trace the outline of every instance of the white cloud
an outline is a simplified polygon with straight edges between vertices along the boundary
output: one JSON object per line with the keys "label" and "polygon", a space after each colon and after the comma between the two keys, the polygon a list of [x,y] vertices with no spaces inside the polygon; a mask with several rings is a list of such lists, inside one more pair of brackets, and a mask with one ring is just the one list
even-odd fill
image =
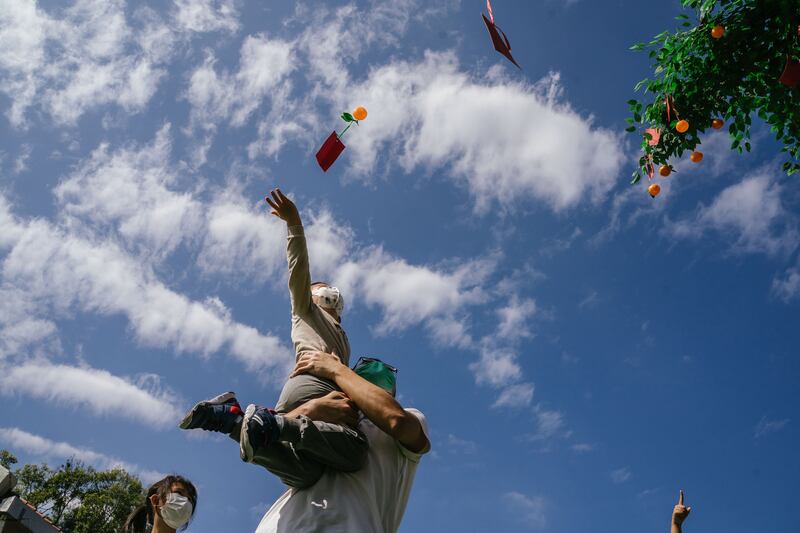
{"label": "white cloud", "polygon": [[30,157],[32,153],[32,146],[29,144],[25,144],[20,147],[20,152],[14,163],[14,168],[13,170],[14,174],[19,174],[26,171],[28,168],[27,164]]}
{"label": "white cloud", "polygon": [[204,64],[192,72],[187,93],[187,97],[191,105],[191,120],[193,127],[211,130],[215,129],[219,122],[228,121],[233,126],[242,126],[265,99],[272,96],[274,91],[286,78],[293,69],[292,44],[278,39],[269,39],[263,34],[245,38],[240,51],[239,70],[234,73],[223,71],[219,74],[215,69],[216,59],[209,50]]}
{"label": "white cloud", "polygon": [[12,355],[44,355],[45,353],[56,354],[60,352],[60,344],[57,333],[57,328],[54,322],[36,316],[37,307],[29,298],[25,292],[4,283],[0,288],[0,360]]}
{"label": "white cloud", "polygon": [[534,386],[530,383],[522,383],[505,387],[491,407],[498,408],[502,407],[511,408],[520,408],[530,406],[534,392]]}
{"label": "white cloud", "polygon": [[547,524],[546,514],[547,502],[542,496],[528,496],[518,492],[513,491],[505,494],[504,498],[514,514],[531,529],[543,529]]}
{"label": "white cloud", "polygon": [[164,257],[186,239],[195,237],[203,230],[202,207],[188,192],[178,192],[173,189],[180,181],[179,171],[170,164],[170,127],[167,123],[157,134],[152,144],[143,146],[127,146],[110,153],[108,144],[102,144],[65,179],[53,191],[61,206],[60,214],[67,217],[72,224],[79,222],[99,233],[98,228],[114,228],[132,250],[144,256]]}
{"label": "white cloud", "polygon": [[387,253],[380,246],[365,251],[358,259],[342,266],[336,276],[338,285],[348,288],[354,299],[364,302],[368,306],[379,306],[383,314],[381,322],[375,330],[381,335],[405,329],[413,325],[430,323],[437,327],[442,325],[437,319],[453,317],[468,306],[486,302],[486,295],[481,286],[494,269],[496,261],[492,259],[479,259],[458,264],[451,268],[434,268],[409,264],[404,259],[395,257]]}
{"label": "white cloud", "polygon": [[95,415],[130,419],[161,429],[176,425],[181,413],[175,394],[160,386],[158,380],[151,384],[149,391],[128,380],[114,375],[104,370],[56,364],[42,361],[6,366],[0,375],[0,391],[6,395],[22,395],[47,400],[63,406],[86,409]]}
{"label": "white cloud", "polygon": [[782,279],[776,278],[773,280],[772,289],[773,293],[784,301],[788,302],[800,296],[800,269],[796,268],[789,268]]}
{"label": "white cloud", "polygon": [[198,258],[198,264],[205,273],[237,274],[264,282],[286,268],[286,224],[267,214],[265,210],[258,212],[240,196],[232,193],[222,193],[208,206],[206,226],[201,252]]}
{"label": "white cloud", "polygon": [[533,336],[530,330],[529,322],[536,312],[536,305],[534,300],[528,298],[520,299],[518,296],[514,295],[508,305],[500,308],[497,312],[500,317],[500,323],[497,331],[496,336],[507,342],[512,342],[520,338],[525,338]]}
{"label": "white cloud", "polygon": [[768,434],[777,432],[783,429],[790,421],[789,419],[773,420],[769,420],[765,415],[757,424],[754,431],[754,438],[758,439]]}
{"label": "white cloud", "polygon": [[17,448],[24,453],[56,460],[75,459],[103,470],[115,468],[121,468],[132,474],[140,477],[147,485],[164,477],[163,473],[147,469],[92,450],[88,448],[78,447],[66,442],[54,441],[44,437],[30,433],[18,428],[0,427],[0,441],[4,442],[9,448]]}
{"label": "white cloud", "polygon": [[256,329],[234,321],[228,309],[213,297],[204,302],[194,301],[170,289],[157,279],[151,268],[132,257],[111,241],[100,241],[74,235],[43,220],[31,220],[19,232],[19,224],[12,220],[8,223],[18,237],[2,264],[2,279],[25,292],[28,298],[44,313],[68,314],[74,310],[105,315],[121,314],[127,317],[130,325],[138,340],[146,345],[171,348],[178,351],[209,355],[224,349],[250,369],[264,373],[283,373],[291,360],[291,352],[276,337],[260,334]]}
{"label": "white cloud", "polygon": [[623,467],[612,471],[610,474],[611,481],[616,484],[620,484],[626,482],[632,477],[632,473],[628,467]]}
{"label": "white cloud", "polygon": [[700,206],[696,215],[676,222],[669,226],[667,231],[676,237],[685,238],[698,238],[710,231],[716,231],[726,236],[732,234],[735,238],[733,245],[735,251],[752,253],[759,252],[772,255],[791,252],[796,249],[800,240],[796,225],[796,219],[787,211],[782,202],[782,187],[772,180],[768,173],[761,172],[726,188],[719,193],[710,206]]}
{"label": "white cloud", "polygon": [[[13,101],[7,115],[14,126],[25,126],[28,107],[39,105],[59,123],[73,125],[86,111],[108,104],[116,104],[131,114],[142,111],[154,93],[165,71],[159,64],[164,55],[164,48],[156,49],[150,45],[142,46],[135,31],[126,21],[124,1],[118,0],[78,0],[58,13],[60,18],[52,17],[33,0],[1,0],[0,5],[0,46],[4,51],[0,64],[0,89]],[[151,32],[154,26],[150,25],[144,29]]]}
{"label": "white cloud", "polygon": [[505,351],[498,347],[487,347],[481,350],[479,360],[474,362],[469,365],[470,370],[474,373],[477,384],[487,384],[497,388],[502,387],[519,380],[522,375],[522,370],[516,362],[516,354],[512,351]]}
{"label": "white cloud", "polygon": [[576,452],[580,453],[584,453],[589,452],[594,450],[595,446],[591,444],[587,443],[576,443],[571,446],[570,449]]}
{"label": "white cloud", "polygon": [[537,422],[537,432],[529,437],[534,441],[541,441],[560,436],[567,436],[564,431],[565,423],[563,414],[559,411],[549,410],[537,405],[534,409]]}
{"label": "white cloud", "polygon": [[450,450],[456,453],[471,454],[475,454],[479,448],[476,442],[465,439],[462,439],[452,434],[448,434],[446,444]]}
{"label": "white cloud", "polygon": [[427,52],[420,62],[397,61],[373,70],[364,82],[355,86],[349,85],[338,106],[348,102],[359,102],[371,111],[364,127],[369,133],[350,137],[348,143],[350,168],[357,176],[373,176],[380,155],[397,161],[406,172],[444,169],[458,185],[466,187],[473,195],[476,210],[485,211],[495,202],[507,208],[526,200],[538,200],[559,211],[586,200],[600,201],[616,182],[624,158],[618,134],[594,126],[591,117],[582,116],[562,102],[559,76],[553,73],[533,86],[500,78],[474,79],[460,70],[455,54],[450,52]]}
{"label": "white cloud", "polygon": [[239,14],[234,0],[175,0],[174,19],[178,26],[185,30],[197,32],[208,32],[219,31],[236,32],[239,28]]}
{"label": "white cloud", "polygon": [[[285,278],[287,266],[286,260],[287,232],[285,222],[272,215],[263,200],[255,203],[230,190],[226,190],[215,197],[207,208],[206,228],[197,264],[206,273],[223,274],[263,282]],[[331,280],[351,248],[353,233],[350,227],[337,221],[329,211],[325,208],[305,216],[305,229],[313,279]],[[351,302],[349,293],[346,297]]]}

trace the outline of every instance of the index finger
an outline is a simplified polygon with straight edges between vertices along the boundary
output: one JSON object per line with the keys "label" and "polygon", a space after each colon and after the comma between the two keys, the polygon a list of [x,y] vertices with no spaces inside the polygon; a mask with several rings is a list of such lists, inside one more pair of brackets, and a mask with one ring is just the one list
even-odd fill
{"label": "index finger", "polygon": [[679,493],[679,496],[678,505],[684,505],[684,491],[681,489]]}

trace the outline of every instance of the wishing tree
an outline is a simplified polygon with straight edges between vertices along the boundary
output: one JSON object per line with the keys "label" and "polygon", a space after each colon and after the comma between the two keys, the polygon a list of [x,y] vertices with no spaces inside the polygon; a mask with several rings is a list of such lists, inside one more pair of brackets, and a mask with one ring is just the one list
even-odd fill
{"label": "wishing tree", "polygon": [[628,102],[632,115],[627,119],[629,132],[641,131],[643,152],[631,183],[637,183],[642,176],[669,175],[672,169],[670,161],[690,150],[692,162],[699,163],[703,154],[696,150],[707,128],[719,129],[727,123],[733,150],[750,152],[751,120],[754,114],[767,124],[787,156],[782,168],[790,175],[800,171],[800,48],[800,2],[796,0],[680,0],[683,7],[693,13],[678,15],[679,29],[663,31],[650,42],[633,45],[632,50],[648,52],[654,67],[653,75],[636,84],[635,92],[644,89],[643,102],[634,99]]}

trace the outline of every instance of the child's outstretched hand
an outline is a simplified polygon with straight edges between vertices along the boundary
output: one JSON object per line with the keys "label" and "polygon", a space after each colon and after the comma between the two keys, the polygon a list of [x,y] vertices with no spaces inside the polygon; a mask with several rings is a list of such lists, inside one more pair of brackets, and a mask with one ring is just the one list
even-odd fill
{"label": "child's outstretched hand", "polygon": [[272,214],[280,218],[286,222],[288,226],[294,226],[302,224],[296,205],[277,188],[270,192],[271,196],[264,198],[272,209]]}
{"label": "child's outstretched hand", "polygon": [[680,490],[678,504],[674,506],[672,517],[672,524],[676,526],[680,527],[691,511],[691,507],[684,506],[684,494],[683,490]]}

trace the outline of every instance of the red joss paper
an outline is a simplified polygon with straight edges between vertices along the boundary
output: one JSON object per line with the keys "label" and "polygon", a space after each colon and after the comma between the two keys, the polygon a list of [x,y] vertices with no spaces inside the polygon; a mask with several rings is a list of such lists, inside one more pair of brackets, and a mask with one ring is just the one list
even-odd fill
{"label": "red joss paper", "polygon": [[796,87],[800,82],[800,61],[794,61],[788,57],[784,71],[779,79],[780,82],[790,87]]}
{"label": "red joss paper", "polygon": [[341,141],[335,130],[333,131],[316,154],[316,158],[323,171],[327,171],[336,160],[345,148],[345,146]]}

